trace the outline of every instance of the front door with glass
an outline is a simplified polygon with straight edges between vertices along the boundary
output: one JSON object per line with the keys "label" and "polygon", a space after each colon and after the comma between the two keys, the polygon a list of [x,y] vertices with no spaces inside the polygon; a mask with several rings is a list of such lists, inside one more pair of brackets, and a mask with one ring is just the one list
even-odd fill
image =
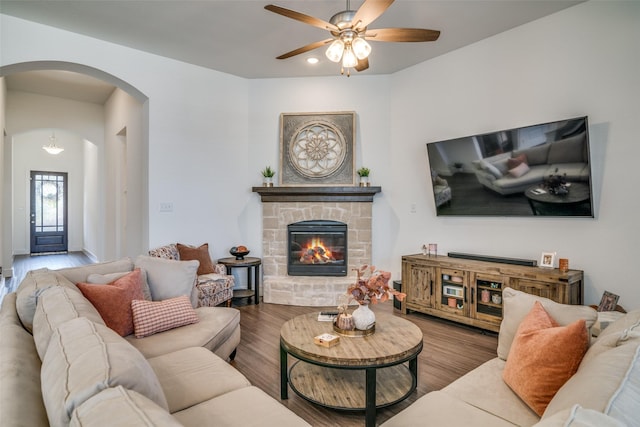
{"label": "front door with glass", "polygon": [[31,171],[30,220],[31,236],[30,253],[57,252],[64,252],[68,250],[67,219],[67,173]]}

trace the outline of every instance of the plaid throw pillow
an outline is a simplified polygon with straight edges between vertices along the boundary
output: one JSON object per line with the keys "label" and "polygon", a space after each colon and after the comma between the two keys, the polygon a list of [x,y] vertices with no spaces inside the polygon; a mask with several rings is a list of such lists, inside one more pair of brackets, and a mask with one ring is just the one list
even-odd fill
{"label": "plaid throw pillow", "polygon": [[141,338],[152,335],[156,333],[183,326],[195,323],[199,321],[196,311],[192,307],[189,297],[185,296],[181,296],[160,301],[132,300],[131,305],[133,315],[134,331],[135,338]]}

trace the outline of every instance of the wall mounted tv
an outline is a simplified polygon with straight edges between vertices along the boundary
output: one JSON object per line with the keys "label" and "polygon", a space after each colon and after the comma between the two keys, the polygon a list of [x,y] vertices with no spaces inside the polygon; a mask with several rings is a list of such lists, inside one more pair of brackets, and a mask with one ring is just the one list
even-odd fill
{"label": "wall mounted tv", "polygon": [[431,174],[432,191],[438,216],[516,216],[593,217],[593,199],[592,195],[588,120],[586,116],[443,141],[427,143],[427,151]]}

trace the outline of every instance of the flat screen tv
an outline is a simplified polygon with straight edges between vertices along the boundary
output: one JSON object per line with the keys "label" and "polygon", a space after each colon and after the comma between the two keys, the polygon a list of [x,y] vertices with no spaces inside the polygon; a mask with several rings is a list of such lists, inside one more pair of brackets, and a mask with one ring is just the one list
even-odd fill
{"label": "flat screen tv", "polygon": [[431,175],[431,186],[438,216],[521,216],[593,217],[593,199],[592,195],[588,121],[587,116],[447,140],[427,143],[427,152]]}

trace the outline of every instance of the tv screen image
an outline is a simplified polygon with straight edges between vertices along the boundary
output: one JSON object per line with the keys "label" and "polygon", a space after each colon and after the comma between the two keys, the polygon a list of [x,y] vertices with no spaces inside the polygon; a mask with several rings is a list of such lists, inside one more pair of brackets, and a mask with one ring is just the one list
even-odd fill
{"label": "tv screen image", "polygon": [[438,216],[522,216],[593,217],[588,118],[586,116],[447,140],[427,143],[427,152],[431,175],[432,192]]}

